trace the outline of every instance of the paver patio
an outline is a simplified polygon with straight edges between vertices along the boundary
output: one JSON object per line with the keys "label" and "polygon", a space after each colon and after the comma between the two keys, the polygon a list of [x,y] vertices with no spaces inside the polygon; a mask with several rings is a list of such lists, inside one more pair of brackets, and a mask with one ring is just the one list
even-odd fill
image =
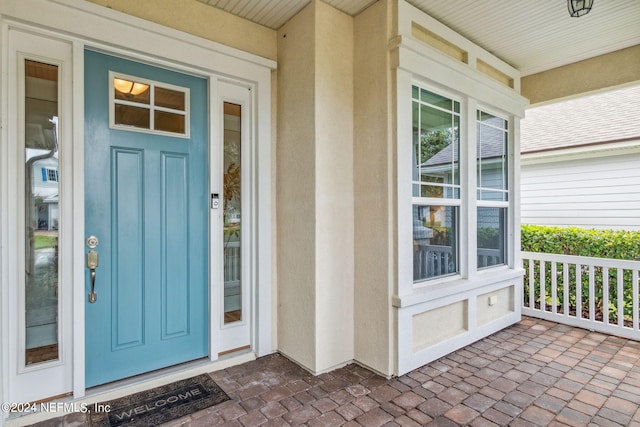
{"label": "paver patio", "polygon": [[[216,406],[167,423],[164,427],[189,426],[369,426],[594,426],[640,426],[640,342],[615,337],[532,318],[525,318],[519,323],[400,377],[388,380],[354,363],[316,378],[281,355],[276,354],[210,374],[232,399]],[[82,413],[40,423],[36,427],[84,425]]]}

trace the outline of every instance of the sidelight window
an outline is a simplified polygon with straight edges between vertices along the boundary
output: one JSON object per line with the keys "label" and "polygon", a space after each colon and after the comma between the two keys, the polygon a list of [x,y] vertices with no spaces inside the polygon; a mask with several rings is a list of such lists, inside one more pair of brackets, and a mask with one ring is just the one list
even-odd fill
{"label": "sidelight window", "polygon": [[241,178],[242,105],[224,102],[224,178],[223,208],[224,228],[223,232],[224,242],[224,324],[243,320],[242,306],[243,304],[241,268],[241,233],[242,229],[241,216],[241,197],[242,193]]}
{"label": "sidelight window", "polygon": [[59,246],[58,241],[59,207],[59,185],[58,164],[59,158],[58,135],[58,66],[25,59],[24,64],[25,86],[25,124],[25,138],[24,153],[25,183],[24,187],[25,201],[25,279],[24,287],[25,307],[25,355],[24,364],[28,365],[59,359],[59,279]]}

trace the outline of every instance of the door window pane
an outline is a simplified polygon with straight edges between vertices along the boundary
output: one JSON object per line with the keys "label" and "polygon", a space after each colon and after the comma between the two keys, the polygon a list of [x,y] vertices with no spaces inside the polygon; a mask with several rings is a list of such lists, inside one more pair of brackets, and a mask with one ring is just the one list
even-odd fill
{"label": "door window pane", "polygon": [[26,348],[24,364],[28,365],[58,359],[59,355],[58,346],[58,266],[59,182],[61,178],[58,169],[58,67],[26,59],[25,64],[25,186],[24,191],[25,199],[25,328]]}
{"label": "door window pane", "polygon": [[413,231],[414,269],[414,281],[418,281],[458,273],[458,220],[459,206],[433,206],[413,205]]}
{"label": "door window pane", "polygon": [[120,125],[129,126],[146,129],[150,129],[150,118],[148,109],[136,107],[128,105],[121,105],[115,104],[115,124]]}
{"label": "door window pane", "polygon": [[159,82],[150,81],[140,78],[127,77],[110,72],[111,80],[112,94],[110,98],[111,118],[110,126],[117,129],[178,136],[189,137],[189,89]]}
{"label": "door window pane", "polygon": [[131,80],[119,78],[114,78],[113,83],[114,93],[115,99],[139,103],[148,105],[150,102],[150,96],[149,85]]}
{"label": "door window pane", "polygon": [[161,111],[155,111],[154,122],[155,120],[155,129],[162,131],[176,133],[185,133],[185,116],[178,114]]}
{"label": "door window pane", "polygon": [[181,91],[173,90],[161,87],[155,86],[155,105],[158,106],[180,111],[185,111],[185,93]]}
{"label": "door window pane", "polygon": [[242,305],[243,301],[241,275],[241,145],[241,106],[236,104],[224,103],[224,171],[223,182],[224,254],[224,323],[228,323],[242,320]]}

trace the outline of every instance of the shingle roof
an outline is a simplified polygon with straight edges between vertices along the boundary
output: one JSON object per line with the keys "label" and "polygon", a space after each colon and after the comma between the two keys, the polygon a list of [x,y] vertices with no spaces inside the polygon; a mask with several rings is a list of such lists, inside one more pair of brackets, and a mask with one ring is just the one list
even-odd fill
{"label": "shingle roof", "polygon": [[521,152],[524,153],[591,144],[604,143],[635,138],[640,138],[640,84],[609,91],[532,108],[526,110],[525,118],[521,121]]}

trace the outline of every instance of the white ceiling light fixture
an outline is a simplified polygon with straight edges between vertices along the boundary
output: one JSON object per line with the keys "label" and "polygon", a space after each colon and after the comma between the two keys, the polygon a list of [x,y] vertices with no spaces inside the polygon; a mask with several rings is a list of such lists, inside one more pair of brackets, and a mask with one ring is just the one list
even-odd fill
{"label": "white ceiling light fixture", "polygon": [[579,17],[585,15],[590,12],[593,5],[593,0],[567,0],[568,9],[571,17]]}

